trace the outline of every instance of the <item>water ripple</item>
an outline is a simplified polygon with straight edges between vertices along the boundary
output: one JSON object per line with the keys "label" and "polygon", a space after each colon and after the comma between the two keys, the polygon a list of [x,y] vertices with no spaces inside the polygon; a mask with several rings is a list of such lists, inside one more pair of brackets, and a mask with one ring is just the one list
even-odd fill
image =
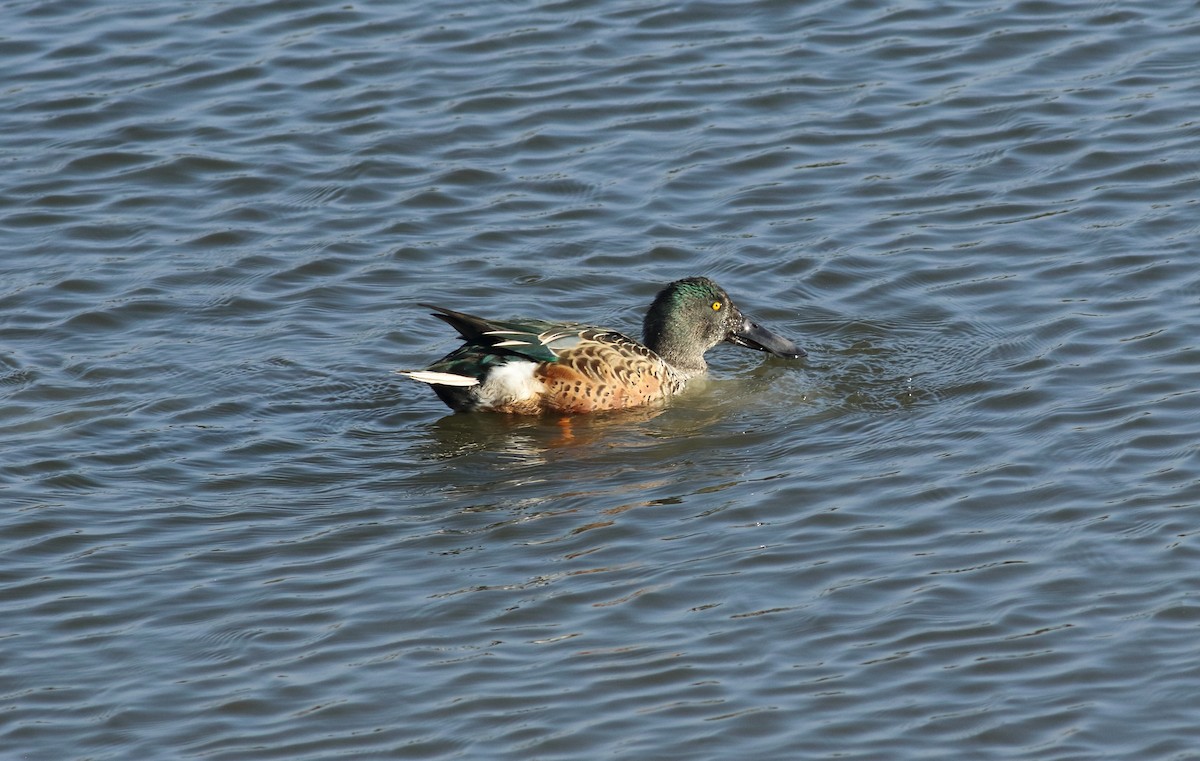
{"label": "water ripple", "polygon": [[[1002,6],[717,2],[359,4],[115,5],[85,0],[12,7],[1,48],[7,107],[0,116],[0,232],[7,244],[0,282],[0,490],[6,505],[0,578],[6,602],[0,739],[23,758],[325,758],[331,755],[719,758],[1189,757],[1194,751],[1196,529],[1190,511],[1200,479],[1196,403],[1200,282],[1191,263],[1198,189],[1194,8],[1051,1]],[[566,421],[450,415],[430,393],[389,373],[439,357],[456,342],[415,303],[432,302],[489,315],[594,321],[632,334],[660,284],[691,273],[715,276],[750,313],[810,349],[806,362],[787,363],[725,346],[712,351],[712,375],[664,408]]]}

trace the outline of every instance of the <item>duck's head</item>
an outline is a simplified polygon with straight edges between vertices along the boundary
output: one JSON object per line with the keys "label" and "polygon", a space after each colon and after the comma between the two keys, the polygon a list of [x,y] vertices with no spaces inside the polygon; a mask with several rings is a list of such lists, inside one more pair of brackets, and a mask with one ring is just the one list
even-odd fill
{"label": "duck's head", "polygon": [[703,353],[723,341],[737,345],[766,352],[779,357],[793,359],[805,356],[805,351],[791,341],[766,329],[745,315],[734,305],[726,292],[707,277],[692,277],[670,283],[657,294],[644,319],[643,338],[645,345],[677,369],[690,375],[702,373],[707,369]]}

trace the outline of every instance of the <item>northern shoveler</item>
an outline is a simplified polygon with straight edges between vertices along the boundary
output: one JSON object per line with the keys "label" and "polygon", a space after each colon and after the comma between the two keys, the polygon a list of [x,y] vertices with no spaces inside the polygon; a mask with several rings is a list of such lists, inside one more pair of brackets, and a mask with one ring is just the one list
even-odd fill
{"label": "northern shoveler", "polygon": [[722,288],[706,277],[690,277],[669,284],[657,294],[643,321],[643,344],[612,330],[575,324],[532,320],[494,321],[427,304],[437,317],[456,329],[465,344],[424,370],[397,372],[430,385],[442,400],[455,411],[491,411],[523,414],[578,413],[635,407],[660,401],[682,390],[688,379],[706,373],[705,352],[722,341],[792,359],[806,356],[802,348],[755,323],[739,311]]}

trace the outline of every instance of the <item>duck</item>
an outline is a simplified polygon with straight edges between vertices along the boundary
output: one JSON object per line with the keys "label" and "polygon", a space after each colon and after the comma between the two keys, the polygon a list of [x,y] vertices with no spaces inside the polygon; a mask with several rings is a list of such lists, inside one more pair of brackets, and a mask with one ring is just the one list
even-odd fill
{"label": "duck", "polygon": [[793,361],[807,356],[803,348],[752,320],[734,304],[725,290],[709,278],[700,276],[673,281],[659,291],[644,316],[642,342],[611,329],[581,324],[526,319],[492,320],[430,304],[420,304],[457,331],[464,344],[422,370],[396,370],[400,375],[428,385],[446,405],[456,412],[493,412],[519,415],[576,414],[641,407],[661,403],[683,390],[690,380],[706,374],[705,352],[724,342]]}

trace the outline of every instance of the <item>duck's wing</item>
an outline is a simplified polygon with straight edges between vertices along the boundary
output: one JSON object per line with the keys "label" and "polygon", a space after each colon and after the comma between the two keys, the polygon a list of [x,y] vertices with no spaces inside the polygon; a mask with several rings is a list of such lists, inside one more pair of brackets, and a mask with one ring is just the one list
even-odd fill
{"label": "duck's wing", "polygon": [[612,332],[573,323],[558,323],[536,320],[501,321],[488,319],[430,304],[421,305],[434,310],[433,315],[452,326],[469,347],[501,355],[515,355],[536,362],[556,362],[559,357],[580,345],[589,335]]}

